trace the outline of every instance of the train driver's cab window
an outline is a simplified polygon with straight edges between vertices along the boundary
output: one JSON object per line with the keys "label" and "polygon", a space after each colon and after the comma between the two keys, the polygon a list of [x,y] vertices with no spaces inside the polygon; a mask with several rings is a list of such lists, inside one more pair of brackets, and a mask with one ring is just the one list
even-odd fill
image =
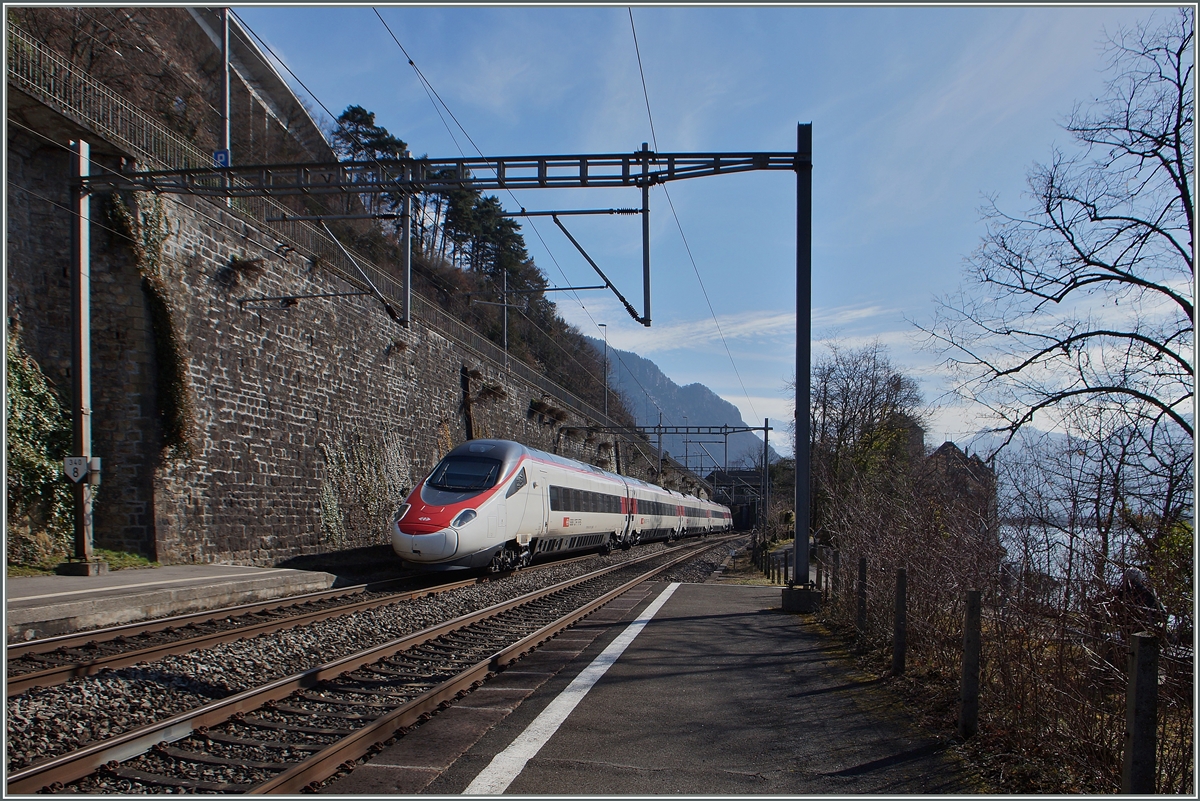
{"label": "train driver's cab window", "polygon": [[427,485],[433,488],[451,492],[480,491],[494,486],[499,476],[502,464],[499,460],[473,456],[451,456],[441,462],[427,481]]}
{"label": "train driver's cab window", "polygon": [[505,498],[510,498],[527,484],[527,480],[525,471],[522,467],[517,476],[514,478],[505,494]]}

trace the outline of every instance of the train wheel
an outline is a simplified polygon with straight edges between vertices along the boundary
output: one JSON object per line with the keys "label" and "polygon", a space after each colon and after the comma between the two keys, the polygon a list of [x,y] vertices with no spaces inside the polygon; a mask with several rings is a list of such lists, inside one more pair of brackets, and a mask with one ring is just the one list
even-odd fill
{"label": "train wheel", "polygon": [[504,572],[509,569],[507,557],[509,553],[506,549],[500,549],[492,558],[487,568],[489,573],[499,573]]}
{"label": "train wheel", "polygon": [[495,554],[488,566],[488,571],[492,573],[498,573],[516,570],[528,564],[531,560],[530,548],[525,548],[518,552],[514,542],[513,546],[506,545]]}

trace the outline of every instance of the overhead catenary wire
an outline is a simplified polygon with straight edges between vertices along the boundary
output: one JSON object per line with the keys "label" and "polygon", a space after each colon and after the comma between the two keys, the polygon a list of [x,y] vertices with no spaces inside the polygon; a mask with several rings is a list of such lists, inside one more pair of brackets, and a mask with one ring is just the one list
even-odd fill
{"label": "overhead catenary wire", "polygon": [[[754,407],[721,328],[684,231],[675,208],[665,185],[662,190],[667,200],[698,282],[704,296],[718,333],[730,362],[752,412],[757,419],[758,414]],[[651,133],[651,137],[656,153],[659,149],[657,142],[653,119],[635,25],[631,7],[627,7],[646,107]]]}
{"label": "overhead catenary wire", "polygon": [[[425,89],[444,124],[446,119],[441,115],[441,108],[445,109],[447,113],[461,131],[478,155],[485,157],[484,153],[420,69],[377,9],[373,9],[383,25],[404,56],[408,63],[412,67],[420,82]],[[566,282],[570,281],[534,222],[530,220],[529,225]],[[594,319],[580,297],[575,293],[571,293],[575,299],[599,330],[599,325]],[[508,194],[518,206],[524,207],[510,188]],[[448,125],[446,126],[456,146],[459,145]],[[462,150],[459,146],[460,154],[465,155]]]}
{"label": "overhead catenary wire", "polygon": [[[206,223],[225,230],[239,237],[245,237],[245,230],[237,228],[204,211],[204,203],[188,207],[190,212],[203,219]],[[8,180],[9,185],[45,202],[74,216],[78,216],[78,211],[51,198]],[[42,139],[51,145],[72,153],[71,147],[27,126],[18,120],[8,117],[7,122],[23,129],[29,133]],[[111,233],[134,244],[139,242],[126,232],[105,225],[93,217],[90,222],[92,226]],[[108,173],[116,177],[125,177],[120,173],[94,159],[89,162],[92,168]]]}
{"label": "overhead catenary wire", "polygon": [[[418,78],[451,136],[462,156],[463,151],[441,113],[440,105],[446,112],[462,132],[466,139],[481,157],[485,155],[456,116],[420,69],[377,8],[372,9],[389,34]],[[529,226],[564,279],[569,285],[570,281],[550,247],[533,221],[529,221]],[[663,411],[658,403],[644,386],[633,375],[618,354],[618,361],[659,411]],[[599,325],[579,295],[573,291],[571,294],[599,332]],[[509,196],[520,206],[520,202],[512,191],[508,190]]]}
{"label": "overhead catenary wire", "polygon": [[[10,187],[21,191],[69,214],[78,216],[78,211],[51,198],[36,192],[9,179],[7,182]],[[581,368],[591,379],[596,380],[595,376],[551,335],[522,313],[528,322]],[[95,227],[110,233],[133,244],[137,244],[138,240],[127,232],[113,228],[93,219],[90,223]],[[210,223],[240,236],[245,233],[206,213],[203,213],[198,207],[191,210]],[[20,122],[9,118],[8,122],[16,125],[54,145],[70,152],[70,147],[26,126]],[[92,165],[115,176],[121,174],[98,162],[93,161]],[[347,251],[346,256],[358,267],[357,263]],[[379,291],[372,286],[375,295]]]}
{"label": "overhead catenary wire", "polygon": [[[430,82],[420,70],[377,9],[373,9],[420,81],[461,155],[465,155],[461,147],[438,107],[439,103],[462,132],[466,139],[480,156],[485,155]],[[304,90],[325,112],[333,121],[337,118],[329,108],[272,49],[259,34],[238,15],[232,12],[242,28],[257,40],[267,54],[288,72]],[[630,370],[617,351],[617,361],[655,408],[661,413],[666,414],[655,398]],[[569,279],[550,247],[535,224],[530,220],[530,227],[564,279],[569,284]],[[600,326],[577,293],[571,292],[576,301],[598,330]],[[517,204],[522,205],[510,189],[508,193]],[[674,420],[666,415],[668,424],[674,424]]]}
{"label": "overhead catenary wire", "polygon": [[[413,68],[423,86],[427,87],[426,90],[427,95],[433,94],[430,99],[432,103],[436,97],[435,110],[437,110],[437,102],[441,104],[454,122],[460,128],[467,139],[480,155],[484,155],[477,145],[466,130],[459,121],[452,111],[426,78],[409,55],[403,46],[382,17],[377,10],[375,12],[393,40],[399,48],[412,68]],[[291,75],[304,90],[325,112],[331,119],[336,120],[335,116],[326,104],[322,102],[302,80],[283,61],[270,47],[261,36],[248,25],[236,12],[232,12],[238,21],[239,25],[259,42],[264,50]],[[552,252],[535,225],[531,223],[531,227],[541,243],[564,278],[569,284],[569,280]],[[635,381],[659,411],[662,411],[658,404],[641,383],[635,379]],[[595,324],[596,322],[580,299],[576,293],[572,292],[581,306]],[[459,150],[461,155],[463,153],[462,149],[454,137],[452,131],[450,131],[451,136]],[[561,345],[554,341],[554,337],[549,337],[552,342],[561,349]],[[391,316],[392,310],[385,303],[385,308]],[[592,376],[585,368],[585,372],[595,381],[595,376]],[[445,125],[445,119],[441,115],[439,110],[439,116]],[[510,191],[509,193],[516,202],[516,196]],[[624,368],[624,362],[618,357],[618,360]],[[358,140],[354,136],[356,143]],[[448,124],[447,128],[449,132]]]}
{"label": "overhead catenary wire", "polygon": [[[73,152],[70,146],[56,140],[34,129],[11,117],[7,117],[8,124],[15,125],[55,146],[67,152]],[[9,185],[22,190],[31,195],[76,215],[78,212],[48,197],[39,194],[25,187],[19,185],[9,180]],[[245,233],[215,218],[196,210],[196,213],[215,225],[240,236]],[[136,241],[126,233],[104,225],[93,218],[92,225],[115,234],[132,242]],[[120,173],[94,159],[89,162],[92,168],[97,168],[116,177],[126,177]]]}
{"label": "overhead catenary wire", "polygon": [[[21,190],[29,196],[45,202],[50,206],[78,216],[79,212],[51,198],[23,186],[18,185],[10,180],[9,183],[13,188]],[[218,227],[229,231],[237,235],[244,235],[244,230],[240,230],[211,215],[204,213],[200,207],[191,209],[201,218]],[[41,132],[33,129],[14,119],[9,118],[9,122],[56,147],[61,148],[69,152],[70,147],[47,136]],[[93,219],[92,224],[97,228],[111,233],[135,245],[139,241],[127,231],[118,230]],[[121,173],[99,162],[92,161],[93,166],[101,172],[107,173],[115,177],[121,177]],[[549,340],[561,349],[565,354],[582,367],[584,367],[555,341],[554,337],[546,334]],[[345,253],[345,249],[326,227],[326,231]],[[347,251],[345,254],[357,269],[358,263]],[[364,279],[370,285],[370,279],[364,275]],[[320,103],[319,99],[314,96],[314,100]],[[588,374],[593,380],[597,378]],[[378,289],[373,294],[378,295]]]}

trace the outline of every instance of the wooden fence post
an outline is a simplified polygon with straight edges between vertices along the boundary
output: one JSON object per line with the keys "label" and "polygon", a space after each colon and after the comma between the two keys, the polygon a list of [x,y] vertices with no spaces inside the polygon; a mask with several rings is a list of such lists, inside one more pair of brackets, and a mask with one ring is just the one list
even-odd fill
{"label": "wooden fence post", "polygon": [[967,592],[966,614],[965,618],[963,656],[960,691],[960,712],[958,726],[959,737],[966,739],[978,732],[978,719],[979,679],[981,647],[981,591],[975,590]]}
{"label": "wooden fence post", "polygon": [[1132,635],[1129,653],[1129,669],[1126,710],[1126,722],[1121,793],[1126,794],[1150,795],[1155,793],[1158,665],[1158,643],[1153,634],[1144,632]]}
{"label": "wooden fence post", "polygon": [[894,625],[892,669],[892,674],[897,677],[905,672],[906,650],[906,568],[899,568],[896,573]]}
{"label": "wooden fence post", "polygon": [[858,597],[856,626],[859,637],[864,637],[866,633],[867,615],[867,561],[866,557],[860,557],[858,575]]}

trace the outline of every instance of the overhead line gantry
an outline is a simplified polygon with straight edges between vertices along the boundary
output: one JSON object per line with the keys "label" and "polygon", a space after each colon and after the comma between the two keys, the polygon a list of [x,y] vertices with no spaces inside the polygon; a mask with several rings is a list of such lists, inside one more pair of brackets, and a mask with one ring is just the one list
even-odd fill
{"label": "overhead line gantry", "polygon": [[[678,180],[755,171],[791,171],[797,174],[797,259],[796,442],[808,443],[811,300],[812,124],[800,124],[797,130],[797,149],[793,152],[656,153],[644,142],[640,150],[623,154],[384,159],[365,162],[232,166],[197,169],[88,174],[86,154],[77,173],[80,199],[97,190],[141,191],[226,198],[325,195],[399,194],[403,199],[405,304],[400,316],[383,300],[389,315],[407,325],[411,282],[411,196],[419,192],[444,192],[459,189],[494,190],[606,187],[635,187],[641,190],[642,207],[644,312],[637,320],[650,327],[649,190],[652,186]],[[795,562],[800,585],[809,585],[809,456],[807,447],[796,448]],[[81,275],[88,275],[86,246],[79,254]],[[76,217],[82,229],[87,227],[86,213]],[[86,242],[86,232],[76,231],[76,241]]]}

